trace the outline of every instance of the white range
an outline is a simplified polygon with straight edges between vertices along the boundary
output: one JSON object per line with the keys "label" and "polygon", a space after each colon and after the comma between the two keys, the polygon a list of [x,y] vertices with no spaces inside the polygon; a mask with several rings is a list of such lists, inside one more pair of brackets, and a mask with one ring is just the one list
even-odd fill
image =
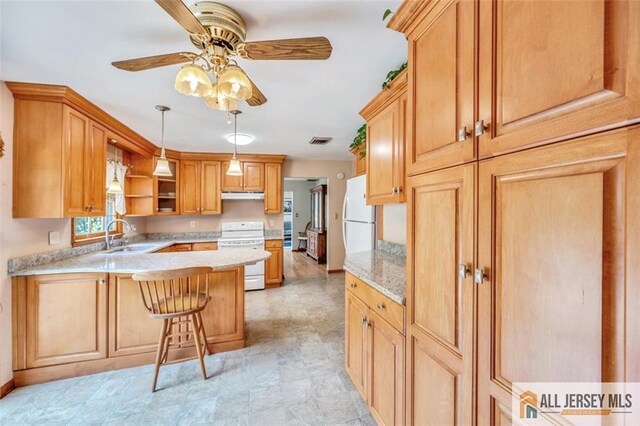
{"label": "white range", "polygon": [[[261,222],[226,222],[222,224],[222,235],[218,242],[218,250],[231,250],[240,248],[261,250],[265,250],[264,224]],[[265,288],[265,283],[264,270],[265,272],[264,260],[258,263],[245,266],[245,290],[257,290]]]}

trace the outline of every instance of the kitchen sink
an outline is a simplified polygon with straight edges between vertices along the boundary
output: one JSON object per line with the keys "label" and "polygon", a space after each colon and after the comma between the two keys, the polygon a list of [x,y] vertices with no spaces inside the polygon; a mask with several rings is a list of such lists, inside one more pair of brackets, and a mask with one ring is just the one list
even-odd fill
{"label": "kitchen sink", "polygon": [[159,248],[159,244],[157,243],[149,244],[142,243],[138,244],[135,244],[123,246],[112,249],[107,252],[111,254],[123,253],[148,252],[152,252]]}

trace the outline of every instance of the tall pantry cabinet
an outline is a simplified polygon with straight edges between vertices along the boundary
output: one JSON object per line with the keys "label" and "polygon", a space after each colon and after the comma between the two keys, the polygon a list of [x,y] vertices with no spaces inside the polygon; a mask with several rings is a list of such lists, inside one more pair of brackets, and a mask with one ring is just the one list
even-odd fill
{"label": "tall pantry cabinet", "polygon": [[408,221],[406,359],[406,422],[412,424],[511,424],[519,420],[511,417],[511,400],[520,394],[513,382],[581,382],[640,381],[640,125],[640,63],[640,1],[553,2],[488,1],[406,1],[396,12],[389,26],[406,34],[409,43],[407,147],[407,199]]}

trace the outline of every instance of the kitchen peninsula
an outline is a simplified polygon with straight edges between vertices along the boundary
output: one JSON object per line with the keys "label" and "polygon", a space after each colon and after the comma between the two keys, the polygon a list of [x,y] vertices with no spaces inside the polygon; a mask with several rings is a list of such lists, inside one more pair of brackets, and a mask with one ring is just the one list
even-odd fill
{"label": "kitchen peninsula", "polygon": [[[214,353],[242,348],[245,344],[244,317],[244,266],[268,259],[271,253],[263,250],[240,249],[231,251],[172,251],[172,247],[185,246],[186,242],[146,241],[109,252],[102,251],[13,272],[13,340],[14,378],[17,386],[153,363],[155,355],[160,324],[150,318],[140,298],[138,286],[131,278],[133,273],[150,270],[205,266],[215,268],[208,277],[210,302],[202,313],[210,352]],[[169,351],[170,360],[192,357],[193,348],[183,345]],[[206,243],[196,242],[191,245],[201,245]]]}

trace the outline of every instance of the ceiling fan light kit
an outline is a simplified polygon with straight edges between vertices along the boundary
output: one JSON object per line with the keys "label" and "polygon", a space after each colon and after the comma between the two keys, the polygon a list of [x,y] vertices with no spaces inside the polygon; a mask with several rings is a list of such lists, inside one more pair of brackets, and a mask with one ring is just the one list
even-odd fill
{"label": "ceiling fan light kit", "polygon": [[219,77],[217,85],[219,93],[223,96],[228,98],[240,100],[246,100],[252,97],[253,93],[252,92],[251,82],[242,69],[236,65],[229,65],[224,73]]}
{"label": "ceiling fan light kit", "polygon": [[[191,96],[218,99],[208,101],[207,106],[225,111],[237,109],[237,101],[244,100],[251,106],[260,106],[268,100],[230,56],[237,56],[251,60],[324,60],[330,57],[332,50],[329,40],[324,37],[313,37],[252,42],[246,42],[246,25],[241,15],[230,7],[219,3],[208,1],[198,2],[189,7],[180,0],[155,0],[169,15],[189,33],[189,37],[194,46],[202,51],[198,54],[187,52],[181,52],[113,62],[113,66],[128,71],[139,71],[177,64],[189,63],[180,70],[175,80],[175,87],[178,92]],[[210,72],[217,78],[218,94],[213,96],[213,85],[206,72]],[[201,60],[202,66],[195,63]]]}
{"label": "ceiling fan light kit", "polygon": [[176,76],[175,81],[175,89],[179,92],[185,95],[197,97],[206,97],[211,96],[212,90],[212,83],[205,71],[200,66],[193,64],[189,64],[184,66],[183,66]]}
{"label": "ceiling fan light kit", "polygon": [[[210,108],[223,111],[229,111],[237,109],[237,101],[238,100],[223,96],[218,89],[218,85],[214,84],[212,87],[212,90],[209,96],[205,97],[205,104]],[[229,125],[231,123],[228,121]]]}

